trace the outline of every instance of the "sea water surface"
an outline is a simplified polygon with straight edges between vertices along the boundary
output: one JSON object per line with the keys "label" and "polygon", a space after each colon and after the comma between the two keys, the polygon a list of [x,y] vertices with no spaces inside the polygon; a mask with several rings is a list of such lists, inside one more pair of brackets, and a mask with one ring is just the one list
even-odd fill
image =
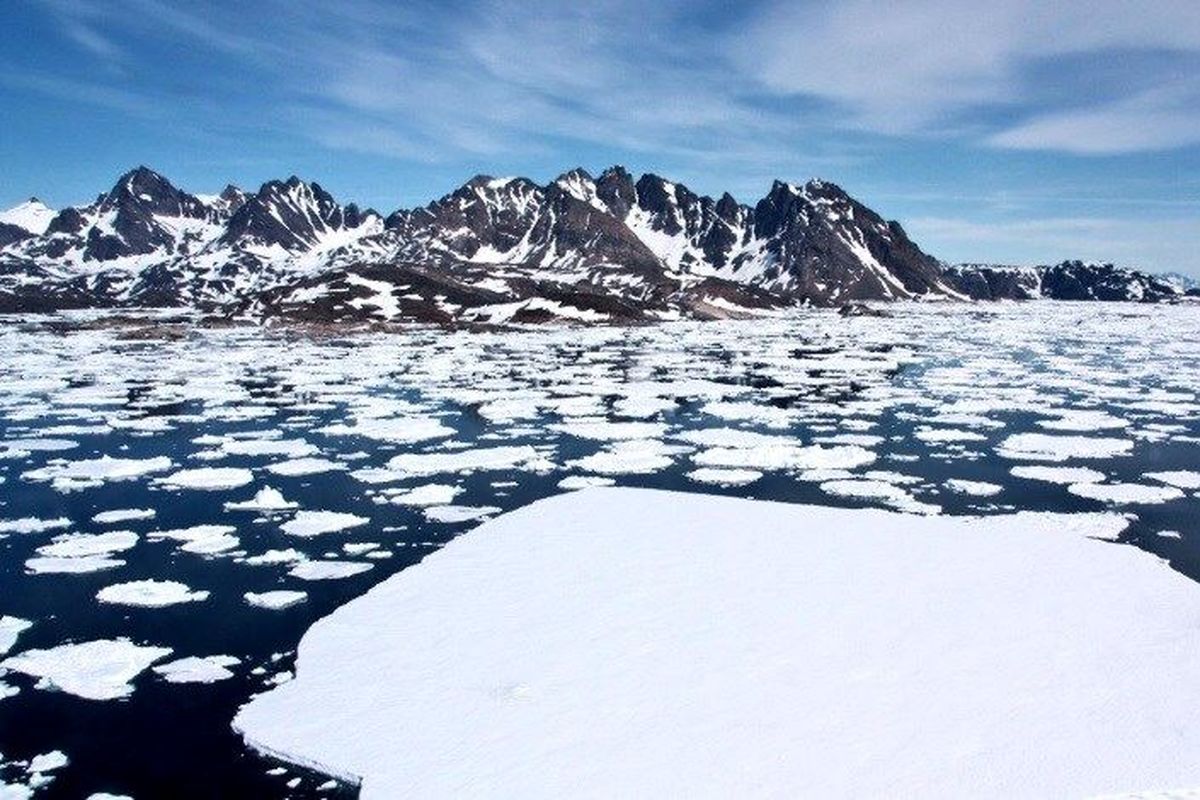
{"label": "sea water surface", "polygon": [[200,326],[153,316],[116,325],[91,315],[0,319],[0,785],[41,797],[82,797],[101,791],[140,797],[344,797],[356,790],[249,751],[229,727],[236,709],[251,696],[290,678],[297,643],[310,624],[489,517],[553,494],[608,483],[926,514],[990,514],[1032,510],[1127,513],[1133,521],[1116,544],[1156,552],[1183,574],[1200,581],[1200,309],[1186,306],[1042,303],[889,307],[890,316],[845,318],[817,309],[754,321],[464,332],[417,327],[378,333]]}

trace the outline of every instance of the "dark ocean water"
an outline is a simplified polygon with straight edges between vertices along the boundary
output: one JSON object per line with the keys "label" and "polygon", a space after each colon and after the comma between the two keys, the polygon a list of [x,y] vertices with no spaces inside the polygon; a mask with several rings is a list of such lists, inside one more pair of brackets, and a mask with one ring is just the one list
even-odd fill
{"label": "dark ocean water", "polygon": [[[897,487],[911,500],[954,514],[1111,511],[1136,515],[1116,546],[1136,546],[1167,559],[1172,567],[1200,583],[1200,500],[1195,489],[1162,504],[1108,504],[1077,496],[1065,484],[1019,479],[1009,472],[1018,463],[1092,468],[1111,484],[1161,485],[1145,473],[1199,470],[1200,413],[1195,396],[1200,357],[1193,310],[1140,307],[1036,307],[985,314],[919,309],[888,320],[845,320],[818,311],[783,321],[641,329],[469,334],[433,331],[327,339],[259,331],[186,331],[179,340],[125,338],[111,330],[48,331],[36,323],[0,323],[0,441],[61,438],[75,443],[62,451],[30,450],[0,458],[0,520],[67,518],[70,528],[0,537],[0,614],[32,621],[8,655],[75,642],[119,638],[171,648],[170,657],[234,655],[233,677],[210,684],[170,684],[146,669],[125,698],[99,701],[34,686],[37,680],[10,670],[0,681],[20,690],[0,703],[0,781],[27,781],[21,761],[57,749],[70,759],[37,796],[78,798],[100,790],[140,797],[353,797],[355,789],[286,765],[251,752],[229,726],[237,707],[293,666],[296,645],[310,624],[479,523],[430,521],[422,508],[383,503],[382,489],[439,483],[460,487],[454,505],[512,509],[563,491],[558,482],[589,471],[572,462],[613,447],[613,441],[571,433],[579,421],[659,424],[650,440],[672,448],[663,465],[604,475],[621,485],[710,492],[787,502],[866,507],[890,503],[830,492],[829,480],[865,480]],[[839,435],[825,447],[867,450],[874,460],[843,472],[813,464],[774,469],[740,487],[701,483],[688,476],[707,447],[680,441],[678,435],[709,428],[748,431],[805,444]],[[160,473],[73,490],[23,476],[58,459],[79,462],[105,455],[136,460],[166,455],[177,467],[248,467],[253,483],[228,490],[170,489],[155,484]],[[250,565],[228,553],[209,558],[145,536],[153,531],[216,523],[236,526],[237,554],[295,547],[311,557],[372,563],[371,570],[339,580],[302,581],[288,574],[289,565]],[[24,563],[57,536],[121,529],[141,534],[119,568],[81,574],[28,574]],[[352,473],[386,466],[398,453],[465,453],[495,447],[535,447],[553,466],[451,471],[370,483]],[[283,457],[229,455],[210,461],[194,457],[213,448],[207,436],[303,439],[344,468],[296,477],[264,470]],[[267,484],[304,509],[355,513],[371,520],[367,525],[302,540],[279,529],[288,516],[224,510]],[[1006,458],[997,451],[1018,433],[1126,440],[1129,455],[1056,461]],[[115,583],[149,578],[176,581],[211,593],[205,601],[152,609],[99,603],[95,593]],[[438,420],[453,433],[410,443],[321,430],[354,419]],[[242,594],[282,588],[307,591],[307,601],[281,611],[250,607]],[[1045,428],[1079,410],[1105,413],[1121,426],[1098,429]],[[95,513],[126,508],[154,508],[155,518],[97,525]],[[931,426],[972,432],[983,438],[931,443],[917,434]],[[999,493],[984,497],[950,490],[950,479],[996,484]],[[370,560],[344,552],[343,545],[372,542],[392,555]],[[649,397],[662,401],[656,411],[629,402]]]}

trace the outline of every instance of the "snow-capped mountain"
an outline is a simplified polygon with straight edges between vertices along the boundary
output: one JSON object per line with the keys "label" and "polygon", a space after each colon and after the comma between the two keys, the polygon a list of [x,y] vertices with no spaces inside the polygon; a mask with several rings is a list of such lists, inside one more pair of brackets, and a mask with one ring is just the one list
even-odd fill
{"label": "snow-capped mountain", "polygon": [[30,199],[7,210],[0,212],[0,224],[18,227],[34,235],[42,235],[57,212],[48,207],[35,197],[31,197]]}
{"label": "snow-capped mountain", "polygon": [[479,176],[425,207],[383,214],[340,203],[320,186],[294,177],[266,182],[253,194],[230,185],[218,195],[191,195],[147,167],[137,167],[89,204],[54,212],[34,199],[0,215],[0,312],[96,307],[184,307],[222,316],[285,317],[329,322],[347,319],[501,322],[562,318],[586,321],[745,316],[791,304],[837,305],[863,300],[1032,298],[1153,300],[1180,294],[1171,284],[1136,272],[1077,262],[1031,269],[962,265],[950,268],[923,252],[896,222],[887,221],[834,184],[816,179],[799,186],[779,181],[754,206],[741,204],[727,193],[715,200],[651,173],[636,179],[620,166],[595,176],[575,168],[543,186],[527,179]]}
{"label": "snow-capped mountain", "polygon": [[1175,298],[1183,294],[1183,289],[1164,277],[1102,263],[1072,260],[1053,265],[1026,267],[973,264],[957,265],[946,270],[947,278],[961,292],[975,300],[1030,299],[1123,301],[1159,301]]}
{"label": "snow-capped mountain", "polygon": [[1163,273],[1159,276],[1162,280],[1175,285],[1185,292],[1193,292],[1200,291],[1200,279],[1191,276],[1176,272]]}

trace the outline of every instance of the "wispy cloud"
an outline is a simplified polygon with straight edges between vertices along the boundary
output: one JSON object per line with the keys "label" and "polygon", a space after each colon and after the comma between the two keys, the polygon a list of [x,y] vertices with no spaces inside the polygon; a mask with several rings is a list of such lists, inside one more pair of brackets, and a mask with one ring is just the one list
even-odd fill
{"label": "wispy cloud", "polygon": [[1191,82],[1196,85],[1178,84],[1148,91],[1114,102],[1094,107],[1043,114],[992,135],[987,141],[994,146],[1019,149],[1051,149],[1086,155],[1099,155],[1174,148],[1200,141],[1200,82]]}
{"label": "wispy cloud", "polygon": [[[993,146],[1092,154],[1176,147],[1200,141],[1200,104],[1190,83],[1200,52],[1200,4],[1175,0],[1141,3],[1107,0],[1084,3],[1047,3],[1036,0],[994,0],[985,4],[951,0],[922,0],[901,4],[867,0],[851,0],[834,4],[778,4],[770,6],[731,42],[741,68],[755,75],[768,91],[822,98],[847,125],[883,133],[981,137]],[[1098,71],[1103,81],[1081,81],[1065,61],[1086,54],[1122,56],[1145,52],[1167,56],[1147,66],[1127,57],[1128,70]],[[1136,93],[1148,82],[1158,86],[1154,92]]]}

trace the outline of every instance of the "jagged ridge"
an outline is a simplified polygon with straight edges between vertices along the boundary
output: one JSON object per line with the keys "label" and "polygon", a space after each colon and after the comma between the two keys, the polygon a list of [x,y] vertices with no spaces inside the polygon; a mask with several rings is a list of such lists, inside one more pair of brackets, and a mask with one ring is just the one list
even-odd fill
{"label": "jagged ridge", "polygon": [[42,311],[66,308],[151,306],[190,307],[225,316],[284,316],[333,321],[347,318],[504,321],[564,318],[590,321],[745,316],[796,303],[831,305],[863,300],[1032,298],[1157,300],[1179,295],[1177,285],[1113,266],[1072,263],[1029,269],[976,266],[946,267],[917,246],[897,222],[887,221],[834,184],[816,179],[798,186],[777,180],[754,206],[739,204],[728,192],[715,200],[653,174],[635,178],[619,166],[595,176],[576,168],[544,186],[526,179],[479,176],[423,208],[381,214],[339,203],[319,185],[296,178],[267,182],[253,194],[229,185],[219,196],[189,195],[147,167],[137,167],[91,204],[54,213],[34,200],[0,215],[0,311]]}

